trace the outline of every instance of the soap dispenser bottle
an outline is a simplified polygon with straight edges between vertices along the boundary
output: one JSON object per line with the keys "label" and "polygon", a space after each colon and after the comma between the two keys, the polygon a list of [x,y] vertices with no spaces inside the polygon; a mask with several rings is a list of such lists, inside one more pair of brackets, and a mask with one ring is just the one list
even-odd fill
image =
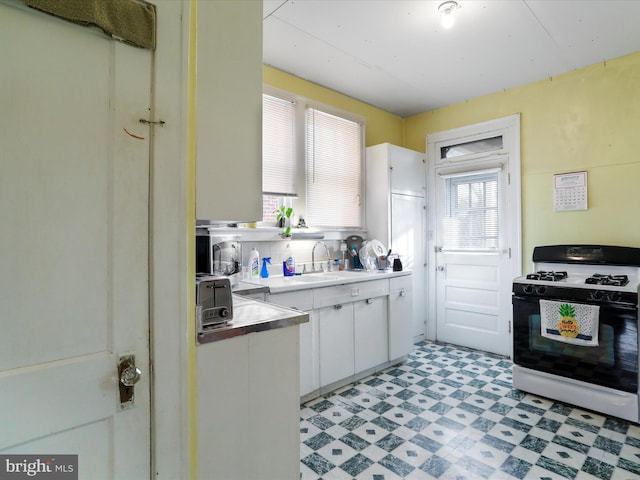
{"label": "soap dispenser bottle", "polygon": [[252,248],[249,258],[249,266],[250,278],[258,278],[260,271],[260,259],[258,251],[254,248]]}
{"label": "soap dispenser bottle", "polygon": [[286,245],[286,251],[283,262],[283,276],[295,276],[295,262],[289,244]]}
{"label": "soap dispenser bottle", "polygon": [[268,278],[269,274],[267,265],[270,264],[271,257],[264,257],[262,260],[262,265],[261,272],[260,274],[262,278]]}

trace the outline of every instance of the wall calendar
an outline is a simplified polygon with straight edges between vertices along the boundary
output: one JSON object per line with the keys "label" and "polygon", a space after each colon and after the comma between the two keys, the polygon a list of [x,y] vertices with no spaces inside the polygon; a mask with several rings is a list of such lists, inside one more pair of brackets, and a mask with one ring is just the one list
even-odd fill
{"label": "wall calendar", "polygon": [[587,175],[587,171],[558,174],[554,175],[554,208],[556,212],[563,211],[588,210]]}

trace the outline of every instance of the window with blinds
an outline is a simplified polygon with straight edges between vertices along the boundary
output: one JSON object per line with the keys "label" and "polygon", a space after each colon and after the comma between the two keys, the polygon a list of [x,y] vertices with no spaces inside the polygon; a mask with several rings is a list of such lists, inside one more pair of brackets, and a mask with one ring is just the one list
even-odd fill
{"label": "window with blinds", "polygon": [[311,225],[339,227],[363,227],[362,192],[363,138],[363,127],[360,123],[313,108],[309,107],[306,110],[306,122],[305,126],[306,136],[306,222]]}
{"label": "window with blinds", "polygon": [[296,188],[297,182],[295,120],[295,102],[264,94],[263,99],[263,144],[262,172],[263,194],[272,197],[295,197],[298,193]]}
{"label": "window with blinds", "polygon": [[445,183],[445,216],[443,220],[443,250],[495,250],[499,248],[500,225],[499,220],[499,170],[473,174],[442,176]]}

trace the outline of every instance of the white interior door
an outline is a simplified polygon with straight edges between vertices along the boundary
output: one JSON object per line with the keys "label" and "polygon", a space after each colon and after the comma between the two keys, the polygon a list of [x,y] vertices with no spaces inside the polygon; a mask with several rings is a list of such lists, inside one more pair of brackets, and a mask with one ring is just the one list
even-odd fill
{"label": "white interior door", "polygon": [[[507,223],[507,205],[503,194],[508,176],[507,169],[508,162],[501,159],[491,158],[473,166],[473,170],[459,171],[448,174],[450,167],[436,168],[436,214],[438,225],[438,245],[436,249],[436,290],[437,340],[508,356],[510,351],[509,312],[509,292],[504,297],[503,286],[510,285],[508,249],[505,245],[503,229]],[[482,169],[483,164],[500,164],[500,168]]]}
{"label": "white interior door", "polygon": [[[0,426],[0,453],[78,454],[80,479],[137,479],[150,478],[149,337],[148,292],[148,201],[149,149],[148,130],[137,120],[149,114],[150,102],[151,52],[106,39],[102,34],[13,4],[0,4],[0,249],[3,258],[0,273]],[[117,365],[122,354],[132,354],[142,373],[131,408],[120,408]]]}

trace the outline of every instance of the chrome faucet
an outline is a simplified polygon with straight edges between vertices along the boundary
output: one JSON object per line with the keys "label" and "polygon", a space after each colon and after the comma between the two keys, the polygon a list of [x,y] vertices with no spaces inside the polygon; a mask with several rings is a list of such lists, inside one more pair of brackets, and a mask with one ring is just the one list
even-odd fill
{"label": "chrome faucet", "polygon": [[[326,253],[327,262],[328,270],[330,269],[330,255],[329,250],[327,246],[324,242],[319,241],[317,242],[316,242],[312,250],[312,272],[315,272],[315,250],[318,245],[320,245],[324,246]],[[321,263],[320,271],[324,271],[324,270]]]}

